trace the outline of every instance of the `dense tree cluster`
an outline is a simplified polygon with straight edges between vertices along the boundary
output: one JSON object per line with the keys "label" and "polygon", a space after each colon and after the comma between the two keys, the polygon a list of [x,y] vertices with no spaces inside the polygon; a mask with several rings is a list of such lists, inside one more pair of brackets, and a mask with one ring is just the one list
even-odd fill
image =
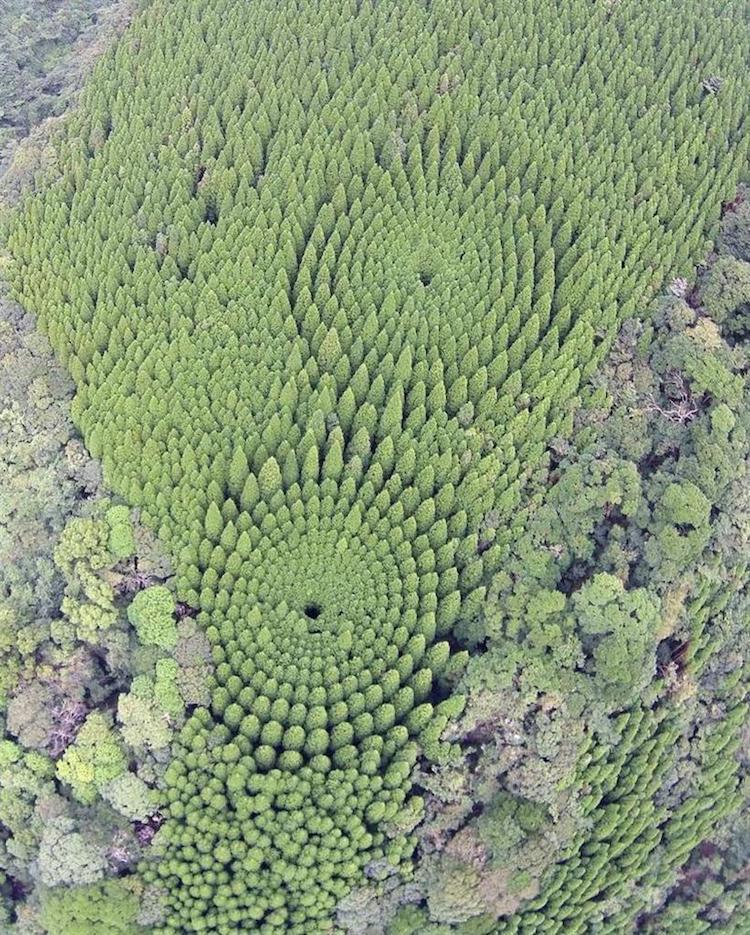
{"label": "dense tree cluster", "polygon": [[[100,469],[86,453],[67,414],[73,385],[59,367],[45,338],[33,329],[33,320],[4,296],[0,302],[0,387],[2,392],[0,454],[4,470],[0,508],[2,527],[0,550],[0,615],[2,619],[2,686],[0,702],[0,888],[0,927],[28,935],[88,934],[97,914],[116,931],[134,932],[135,923],[120,905],[117,888],[86,889],[86,881],[110,878],[137,863],[160,801],[156,789],[163,780],[165,752],[187,704],[206,695],[210,646],[189,617],[176,623],[177,642],[166,658],[153,658],[151,647],[137,648],[137,634],[126,616],[135,589],[169,577],[169,568],[152,538],[123,504],[115,506],[101,495]],[[133,733],[112,708],[122,695],[124,709],[129,687],[151,680],[156,683],[165,708],[155,711],[153,728],[161,739],[161,763],[147,750],[130,746]],[[142,899],[150,910],[137,908],[144,888],[132,877],[127,896],[145,922],[160,913],[158,893]]]}
{"label": "dense tree cluster", "polygon": [[[34,651],[26,655],[21,671],[8,670],[8,700],[3,700],[0,717],[5,737],[0,743],[0,888],[20,934],[38,935],[59,930],[46,927],[48,896],[61,913],[68,898],[72,907],[85,905],[77,887],[109,879],[136,866],[159,821],[169,743],[196,691],[207,691],[209,646],[190,621],[171,622],[177,636],[170,651],[142,643],[126,612],[134,603],[132,591],[167,571],[146,530],[133,522],[128,508],[99,498],[75,504],[78,511],[55,537],[54,568],[61,581],[58,608],[37,635]],[[128,897],[138,908],[144,885],[135,878],[129,881]],[[138,549],[142,579],[134,575],[133,555]],[[150,896],[149,908],[159,914],[160,897]],[[164,588],[157,584],[137,591],[136,596]],[[187,691],[180,687],[187,677]],[[102,895],[101,913],[107,902]]]}
{"label": "dense tree cluster", "polygon": [[28,186],[35,169],[50,162],[52,150],[45,145],[58,118],[69,105],[93,62],[125,27],[135,9],[138,0],[4,0],[0,12],[0,193],[4,199],[15,197]]}
{"label": "dense tree cluster", "polygon": [[3,466],[3,485],[0,495],[0,710],[6,706],[9,694],[18,678],[33,671],[35,651],[47,636],[62,597],[63,580],[53,558],[55,540],[60,534],[77,498],[92,493],[101,477],[98,466],[87,456],[68,415],[73,385],[55,362],[47,340],[34,331],[33,319],[0,293],[0,460]]}
{"label": "dense tree cluster", "polygon": [[[465,636],[484,650],[473,657],[460,687],[467,696],[466,711],[448,734],[463,747],[464,761],[425,769],[416,780],[426,792],[425,818],[417,829],[421,859],[414,883],[399,887],[386,880],[354,894],[338,911],[348,933],[370,932],[366,924],[377,917],[390,935],[419,931],[436,935],[449,926],[465,933],[608,932],[742,931],[746,927],[747,793],[748,587],[750,433],[748,367],[750,344],[737,314],[718,324],[710,317],[715,256],[687,302],[671,296],[657,303],[649,319],[627,321],[581,412],[572,442],[558,440],[533,482],[527,522],[492,584],[482,613]],[[622,610],[640,608],[622,628]],[[613,686],[612,668],[629,674]],[[697,373],[686,368],[696,359],[703,364]],[[612,642],[603,660],[595,650]]]}
{"label": "dense tree cluster", "polygon": [[[112,488],[140,512],[175,557],[175,596],[160,582],[139,592],[128,609],[141,669],[117,699],[116,720],[90,712],[55,769],[83,805],[102,797],[129,816],[149,809],[147,788],[126,779],[124,744],[145,760],[141,782],[161,785],[166,820],[154,838],[142,878],[164,889],[167,914],[152,931],[228,933],[253,923],[263,934],[327,932],[334,907],[369,873],[408,875],[426,798],[411,791],[416,763],[433,781],[465,768],[461,743],[482,724],[481,693],[494,716],[506,701],[533,736],[506,769],[515,779],[505,792],[487,781],[485,821],[455,834],[414,883],[432,922],[487,933],[503,915],[502,932],[571,931],[622,911],[615,896],[639,878],[661,835],[652,801],[679,730],[660,709],[632,706],[653,673],[664,591],[712,542],[710,483],[723,495],[731,481],[709,459],[717,437],[731,446],[743,381],[728,345],[704,359],[706,322],[691,322],[662,350],[695,395],[711,394],[716,406],[702,423],[708,453],[643,487],[631,462],[581,447],[539,519],[533,481],[553,440],[571,436],[581,391],[613,344],[618,327],[668,276],[689,275],[746,161],[747,27],[721,2],[524,5],[450,0],[426,4],[157,0],[98,67],[60,143],[59,176],[23,204],[8,231],[10,281],[19,300],[34,313],[76,384],[73,415]],[[120,626],[108,614],[106,584],[74,555],[69,641]],[[105,869],[69,815],[47,825],[41,851],[82,861],[78,882],[101,888]],[[619,503],[643,552],[642,566],[622,571],[632,542],[596,543],[597,516]],[[132,548],[120,506],[97,547],[125,559]],[[544,777],[551,761],[555,777],[573,784],[571,814]],[[535,538],[568,484],[568,495],[543,549]],[[686,804],[674,828],[690,844],[697,820]],[[62,920],[84,909],[72,899],[44,904]],[[648,803],[630,823],[610,803]],[[177,625],[175,600],[197,612],[195,624]],[[513,830],[515,849],[492,828],[493,817]],[[699,631],[713,603],[710,595],[694,609]],[[67,881],[53,865],[45,886]],[[502,682],[521,697],[495,697]],[[173,723],[181,726],[165,768]],[[127,891],[106,895],[129,906]]]}

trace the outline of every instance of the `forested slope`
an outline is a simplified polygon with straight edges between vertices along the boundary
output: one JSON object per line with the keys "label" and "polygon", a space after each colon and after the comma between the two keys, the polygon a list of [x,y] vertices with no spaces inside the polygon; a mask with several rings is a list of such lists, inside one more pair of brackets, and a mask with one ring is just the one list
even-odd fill
{"label": "forested slope", "polygon": [[[91,809],[139,756],[149,758],[160,705],[178,727],[167,769],[151,766],[138,777],[157,792],[160,818],[139,870],[157,910],[147,930],[163,932],[328,932],[416,932],[625,932],[653,922],[682,862],[740,800],[736,750],[745,713],[736,653],[746,612],[740,596],[747,519],[737,493],[747,479],[745,266],[712,273],[704,305],[681,300],[747,165],[748,11],[747,3],[379,3],[155,1],[97,67],[60,141],[57,167],[7,224],[7,274],[17,300],[34,315],[76,384],[73,418],[111,487],[155,531],[175,562],[174,596],[162,584],[139,591],[127,613],[151,667],[118,703],[119,735],[92,714],[56,767],[56,778]],[[70,879],[44,879],[49,931],[76,931],[76,899],[104,907],[83,926],[115,924],[103,867],[86,879],[98,896],[63,889]],[[178,686],[176,598],[211,645],[210,698]],[[679,296],[637,322],[667,282]],[[688,759],[696,779],[688,791],[677,778]],[[719,714],[697,709],[709,693]]]}
{"label": "forested slope", "polygon": [[4,0],[0,10],[0,183],[0,198],[16,194],[45,156],[43,143],[56,119],[63,114],[95,61],[125,27],[136,8],[136,0]]}

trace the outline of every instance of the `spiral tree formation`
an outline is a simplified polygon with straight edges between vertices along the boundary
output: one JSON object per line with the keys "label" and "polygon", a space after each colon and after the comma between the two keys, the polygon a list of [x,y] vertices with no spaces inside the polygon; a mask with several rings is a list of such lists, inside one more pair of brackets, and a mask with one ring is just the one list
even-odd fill
{"label": "spiral tree formation", "polygon": [[[35,315],[76,382],[74,417],[111,485],[157,532],[176,560],[178,598],[195,609],[214,650],[211,705],[194,709],[178,737],[169,768],[162,826],[142,873],[166,890],[169,915],[159,932],[318,932],[371,861],[409,862],[415,842],[390,828],[420,804],[409,779],[418,757],[440,764],[455,753],[442,732],[464,703],[456,687],[468,656],[453,628],[481,614],[489,580],[504,562],[527,477],[551,439],[569,432],[578,394],[605,354],[620,323],[669,276],[690,271],[745,158],[743,54],[721,2],[643,3],[373,2],[156,0],[98,66],[64,132],[57,177],[24,204],[9,236],[15,294]],[[713,68],[728,76],[719,94],[707,93],[700,79]],[[479,530],[490,509],[497,519],[485,537]]]}

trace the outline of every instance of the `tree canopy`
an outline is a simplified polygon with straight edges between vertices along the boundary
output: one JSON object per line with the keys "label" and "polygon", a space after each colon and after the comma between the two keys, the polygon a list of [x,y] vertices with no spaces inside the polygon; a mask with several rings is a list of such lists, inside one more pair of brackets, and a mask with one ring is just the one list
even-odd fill
{"label": "tree canopy", "polygon": [[[579,436],[571,474],[545,503],[557,554],[571,556],[568,578],[534,543],[539,474],[549,467],[551,446],[568,444],[621,326],[670,279],[691,274],[747,162],[748,24],[718,0],[632,3],[373,2],[155,0],[99,64],[61,134],[57,166],[8,222],[9,278],[15,296],[36,318],[76,385],[72,416],[112,490],[156,532],[174,560],[175,578],[140,589],[126,612],[148,665],[117,698],[117,727],[91,713],[56,768],[83,804],[108,796],[122,815],[149,812],[144,786],[128,778],[120,739],[145,757],[161,788],[161,823],[140,866],[142,881],[161,890],[166,911],[152,931],[228,933],[253,924],[265,935],[326,933],[336,907],[370,877],[412,876],[419,819],[444,820],[425,789],[465,765],[461,743],[495,715],[499,687],[520,691],[534,738],[519,761],[478,767],[490,815],[513,825],[524,870],[509,874],[494,830],[465,828],[423,872],[429,924],[471,926],[462,932],[580,932],[604,918],[618,884],[598,871],[632,845],[623,879],[636,885],[660,838],[652,789],[670,766],[663,753],[680,730],[633,696],[655,675],[665,585],[702,558],[714,539],[704,458],[642,490],[639,467],[621,452],[607,461]],[[101,528],[82,519],[70,536],[84,540],[80,606],[69,613],[80,639],[119,621],[105,583],[85,564],[93,549],[126,560],[135,545],[120,509]],[[130,920],[130,895],[102,884],[103,862],[70,817],[46,828],[47,887],[78,879],[99,901],[115,899]],[[740,369],[722,352],[699,354],[691,331],[660,348],[693,388],[736,412],[746,391]],[[601,511],[615,509],[644,548],[645,565],[626,575],[612,548],[599,568]],[[60,932],[75,931],[82,904],[54,896],[44,906]],[[614,802],[632,801],[634,814],[612,848]],[[732,269],[733,309],[746,301],[742,269]],[[625,737],[611,761],[595,736]],[[575,786],[575,811],[562,820],[565,781]],[[496,794],[497,775],[507,772],[516,803]],[[195,631],[177,626],[178,605],[195,613]],[[600,771],[583,794],[585,760]],[[716,432],[729,431],[726,411],[716,409]],[[690,604],[697,621],[714,596]],[[434,777],[415,786],[416,768]]]}

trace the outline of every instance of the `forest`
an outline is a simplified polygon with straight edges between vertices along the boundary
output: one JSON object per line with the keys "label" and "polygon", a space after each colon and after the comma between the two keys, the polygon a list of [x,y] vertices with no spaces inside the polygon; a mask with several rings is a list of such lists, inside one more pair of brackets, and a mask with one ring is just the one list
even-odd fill
{"label": "forest", "polygon": [[746,935],[750,921],[750,667],[750,3],[746,0],[403,0],[10,0],[0,13],[0,647],[0,932],[12,935],[180,935],[184,933],[291,935]]}

